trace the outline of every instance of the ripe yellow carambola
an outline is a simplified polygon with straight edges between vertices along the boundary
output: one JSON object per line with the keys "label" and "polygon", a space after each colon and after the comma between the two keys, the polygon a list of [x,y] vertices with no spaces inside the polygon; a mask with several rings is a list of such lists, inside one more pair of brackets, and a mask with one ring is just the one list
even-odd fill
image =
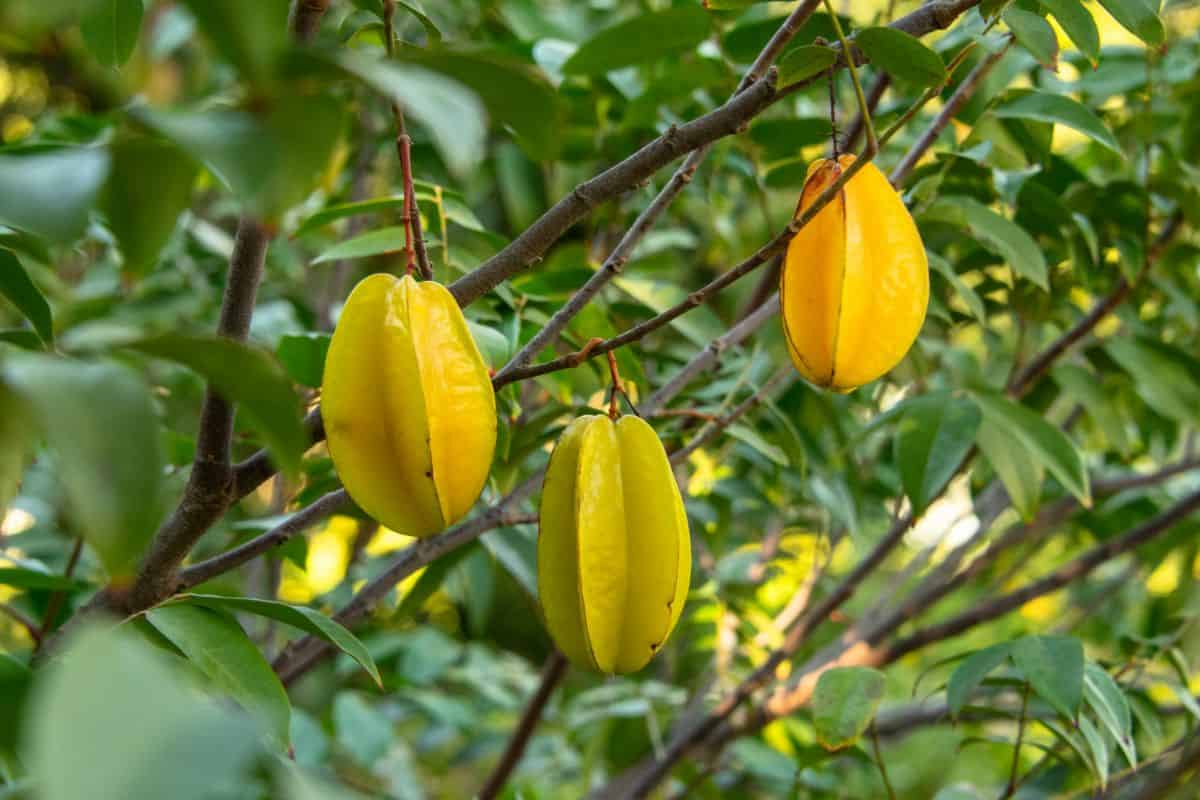
{"label": "ripe yellow carambola", "polygon": [[329,451],[350,498],[383,525],[404,535],[429,536],[464,516],[477,499],[490,470],[497,434],[495,398],[488,372],[456,301],[443,285],[377,273],[359,282],[347,300],[331,341],[325,364],[321,408]]}
{"label": "ripe yellow carambola", "polygon": [[[929,286],[927,258],[917,228],[897,192],[873,164],[867,163],[841,190],[790,242],[781,276],[780,291],[784,330],[793,363],[804,378],[820,386],[846,392],[882,376],[904,357],[920,330],[927,309]],[[798,212],[803,211],[854,162],[854,155],[843,155],[837,163],[822,158],[810,165]]]}
{"label": "ripe yellow carambola", "polygon": [[659,649],[680,617],[690,582],[691,554],[688,527],[683,503],[664,448],[651,427],[638,417],[623,417],[615,422],[605,416],[585,416],[574,421],[561,436],[548,465],[543,487],[537,556],[540,599],[546,624],[557,646],[573,663],[605,673],[628,673],[641,669]]}

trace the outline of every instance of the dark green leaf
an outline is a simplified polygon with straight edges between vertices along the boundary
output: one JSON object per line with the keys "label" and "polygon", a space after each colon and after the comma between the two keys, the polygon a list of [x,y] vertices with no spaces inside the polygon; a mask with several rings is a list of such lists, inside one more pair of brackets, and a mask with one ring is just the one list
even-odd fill
{"label": "dark green leaf", "polygon": [[341,624],[310,608],[273,601],[242,597],[199,594],[187,594],[179,597],[178,601],[215,608],[252,614],[276,620],[322,639],[353,658],[381,687],[382,683],[377,667],[365,646]]}
{"label": "dark green leaf", "polygon": [[77,591],[87,588],[87,582],[58,575],[20,567],[0,567],[0,585],[12,586],[27,589],[70,591]]}
{"label": "dark green leaf", "polygon": [[144,353],[183,364],[206,378],[223,397],[239,406],[239,410],[263,436],[276,462],[286,470],[294,472],[309,442],[303,425],[299,400],[286,373],[268,353],[251,345],[219,336],[192,336],[172,333],[132,342],[125,346]]}
{"label": "dark green leaf", "polygon": [[840,667],[827,670],[820,675],[813,694],[812,705],[815,731],[819,741],[826,749],[839,749],[854,744],[871,723],[884,693],[885,679],[882,673],[873,669],[861,667]]}
{"label": "dark green leaf", "polygon": [[1109,12],[1116,21],[1147,44],[1153,46],[1161,45],[1165,39],[1165,29],[1156,11],[1157,0],[1099,0],[1100,4]]}
{"label": "dark green leaf", "polygon": [[832,48],[818,45],[805,45],[789,50],[777,64],[778,72],[777,84],[783,86],[807,79],[824,71],[837,60],[837,53]]}
{"label": "dark green leaf", "polygon": [[978,407],[968,399],[936,395],[922,398],[908,406],[898,425],[895,443],[895,456],[903,485],[912,505],[914,515],[919,515],[955,473],[964,456],[974,443],[981,417]]}
{"label": "dark green leaf", "polygon": [[55,358],[24,355],[7,361],[3,380],[23,397],[46,439],[58,455],[58,467],[79,530],[99,555],[111,577],[118,581],[131,577],[160,519],[160,484],[163,465],[157,421],[147,388],[132,372],[109,363],[84,363]]}
{"label": "dark green leaf", "polygon": [[854,36],[854,44],[865,53],[874,65],[899,79],[925,86],[936,85],[945,78],[945,67],[940,56],[914,37],[902,31],[889,27],[874,27],[861,30]]}
{"label": "dark green leaf", "polygon": [[137,43],[144,9],[142,0],[101,0],[92,6],[80,22],[81,32],[90,51],[105,66],[119,68],[128,60]]}
{"label": "dark green leaf", "polygon": [[988,674],[998,667],[1009,657],[1011,646],[1009,642],[1001,642],[973,653],[964,660],[950,676],[947,686],[947,703],[952,714],[957,716],[968,701],[971,695],[982,683]]}
{"label": "dark green leaf", "polygon": [[1057,36],[1047,21],[1041,15],[1013,6],[1003,13],[1002,17],[1019,44],[1027,50],[1042,66],[1057,71],[1059,50]]}
{"label": "dark green leaf", "polygon": [[1084,662],[1082,645],[1077,639],[1059,636],[1025,636],[1012,643],[1012,657],[1015,665],[1038,695],[1065,717],[1072,719],[1082,699]]}
{"label": "dark green leaf", "polygon": [[181,603],[173,603],[150,609],[145,615],[150,624],[182,652],[212,683],[215,688],[228,694],[262,723],[276,746],[283,750],[287,750],[290,739],[290,704],[285,689],[259,650],[233,618],[222,613]]}
{"label": "dark green leaf", "polygon": [[1017,275],[1024,277],[1043,289],[1048,291],[1048,268],[1042,251],[1035,240],[1020,226],[974,199],[965,197],[946,198],[947,204],[956,207],[962,211],[971,230],[989,249],[1001,256]]}
{"label": "dark green leaf", "polygon": [[0,222],[57,242],[70,243],[81,236],[87,224],[88,213],[109,170],[110,160],[106,151],[100,148],[88,147],[15,155],[0,155]]}
{"label": "dark green leaf", "polygon": [[1067,35],[1087,58],[1094,64],[1100,59],[1100,38],[1095,22],[1090,11],[1078,0],[1039,0],[1042,7],[1052,14]]}
{"label": "dark green leaf", "polygon": [[40,338],[47,344],[54,343],[53,322],[51,310],[45,298],[31,280],[16,255],[7,249],[0,248],[0,293],[12,303],[30,322]]}
{"label": "dark green leaf", "polygon": [[1163,343],[1128,337],[1115,337],[1107,341],[1105,349],[1133,379],[1136,390],[1148,405],[1160,413],[1185,424],[1200,425],[1200,381],[1197,376],[1194,358]]}
{"label": "dark green leaf", "polygon": [[312,263],[317,264],[333,262],[346,259],[353,259],[403,251],[405,247],[405,230],[403,226],[390,226],[373,230],[334,245],[317,256]]}
{"label": "dark green leaf", "polygon": [[645,13],[604,29],[583,43],[563,65],[563,72],[567,74],[595,75],[630,66],[655,61],[666,56],[694,48],[707,38],[710,32],[710,20],[699,6],[689,5],[664,11]]}
{"label": "dark green leaf", "polygon": [[1018,95],[996,107],[993,112],[997,117],[1025,119],[1064,125],[1085,135],[1119,156],[1123,156],[1119,143],[1104,122],[1089,109],[1067,95],[1038,91],[1030,91]]}
{"label": "dark green leaf", "polygon": [[157,262],[159,254],[173,231],[180,213],[189,205],[197,171],[195,162],[172,144],[147,137],[122,137],[112,145],[113,169],[101,195],[101,205],[122,252],[126,274],[140,276],[149,271]]}
{"label": "dark green leaf", "polygon": [[983,302],[978,293],[965,282],[954,270],[947,260],[934,253],[927,253],[929,266],[949,282],[972,316],[982,323],[986,323],[986,309]]}
{"label": "dark green leaf", "polygon": [[975,396],[987,422],[994,425],[1017,442],[1086,507],[1091,502],[1089,478],[1081,452],[1067,435],[1033,411],[1002,396],[988,393],[979,393]]}
{"label": "dark green leaf", "polygon": [[1128,452],[1131,445],[1125,422],[1116,409],[1111,392],[1105,390],[1100,376],[1076,364],[1064,364],[1054,370],[1053,377],[1070,399],[1083,407],[1087,415],[1103,434],[1109,445],[1123,454]]}
{"label": "dark green leaf", "polygon": [[298,383],[314,388],[320,388],[322,380],[324,364],[331,338],[329,334],[308,333],[283,335],[280,340],[276,353],[277,358],[291,377]]}

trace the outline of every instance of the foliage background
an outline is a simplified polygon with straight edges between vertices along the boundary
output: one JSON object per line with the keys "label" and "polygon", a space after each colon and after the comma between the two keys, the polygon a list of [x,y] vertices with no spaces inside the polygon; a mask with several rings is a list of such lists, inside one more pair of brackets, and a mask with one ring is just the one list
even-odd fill
{"label": "foliage background", "polygon": [[[794,3],[515,0],[397,4],[395,58],[384,56],[381,2],[333,2],[308,48],[292,45],[285,0],[15,0],[0,9],[0,472],[0,753],[2,797],[470,797],[499,761],[552,653],[536,612],[534,503],[518,503],[439,558],[426,557],[346,633],[325,621],[415,549],[345,505],[322,445],[310,448],[300,412],[315,405],[327,336],[349,287],[369,271],[403,271],[402,185],[389,99],[405,108],[423,230],[436,279],[449,284],[485,263],[578,184],[682,123],[720,107]],[[574,797],[623,785],[767,663],[764,683],[711,739],[672,765],[663,796],[934,797],[1158,796],[1196,767],[1200,643],[1196,630],[1200,298],[1200,7],[1191,1],[961,3],[925,42],[942,64],[969,50],[944,89],[887,143],[877,159],[885,173],[916,152],[900,185],[930,251],[933,297],[921,339],[892,374],[847,396],[821,392],[793,378],[775,320],[729,348],[652,420],[669,450],[706,436],[680,466],[697,559],[686,612],[667,648],[641,675],[605,679],[572,669],[553,690],[506,790],[513,797]],[[821,75],[778,99],[736,135],[722,138],[606,289],[571,321],[546,361],[660,314],[785,230],[810,161],[829,148],[829,84]],[[131,580],[155,531],[186,489],[207,381],[237,406],[233,461],[266,447],[284,468],[201,528],[189,565],[266,534],[286,541],[190,590],[201,595],[140,611],[118,628],[82,629],[66,658],[33,659],[42,638]],[[594,273],[670,176],[664,173],[603,203],[466,310],[488,362],[498,371]],[[550,444],[573,414],[602,406],[608,372],[596,360],[502,388],[500,449],[480,509],[490,508],[544,466]],[[767,299],[774,284],[769,265],[617,353],[637,404]],[[885,37],[861,69],[882,132],[932,85],[927,51]],[[270,241],[246,346],[215,336],[240,220],[255,220]],[[818,12],[780,63],[780,87],[829,66],[830,18]],[[913,2],[835,3],[850,35],[917,11]],[[343,652],[299,676],[284,645],[307,632],[335,640]],[[919,138],[981,62],[988,73],[932,140]],[[837,131],[850,127],[855,98],[843,71],[836,86]],[[1055,572],[1106,545],[1088,571]],[[1059,573],[1063,579],[1027,596],[1007,594]],[[920,638],[943,619],[962,623],[948,634]],[[896,526],[915,502],[923,512],[911,529]],[[825,750],[840,731],[850,746]]]}

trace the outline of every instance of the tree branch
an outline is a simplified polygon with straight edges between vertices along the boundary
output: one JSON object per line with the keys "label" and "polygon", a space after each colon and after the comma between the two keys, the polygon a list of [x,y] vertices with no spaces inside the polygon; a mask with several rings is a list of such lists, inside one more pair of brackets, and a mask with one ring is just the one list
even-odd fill
{"label": "tree branch", "polygon": [[320,26],[321,20],[330,5],[330,0],[293,0],[289,15],[288,29],[296,39],[302,42],[308,42],[312,40]]}
{"label": "tree branch", "polygon": [[543,668],[541,680],[537,688],[510,739],[506,748],[499,761],[478,794],[479,800],[494,800],[500,793],[511,774],[517,766],[553,692],[567,672],[568,663],[565,657],[556,649],[548,658]]}

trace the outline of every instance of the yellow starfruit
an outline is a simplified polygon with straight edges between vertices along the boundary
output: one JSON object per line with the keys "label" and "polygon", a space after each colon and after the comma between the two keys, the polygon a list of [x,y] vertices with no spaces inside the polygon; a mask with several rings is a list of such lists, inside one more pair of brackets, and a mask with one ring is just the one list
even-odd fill
{"label": "yellow starfruit", "polygon": [[615,422],[606,416],[589,415],[573,421],[559,439],[546,472],[541,500],[537,554],[539,595],[544,619],[553,640],[572,663],[608,674],[634,672],[644,667],[663,644],[680,617],[690,583],[691,551],[686,513],[666,452],[652,428],[638,417],[623,417]]}
{"label": "yellow starfruit", "polygon": [[[928,265],[924,246],[912,217],[894,188],[874,164],[868,163],[845,184],[835,197],[790,241],[780,281],[783,326],[792,362],[804,378],[816,385],[847,392],[884,375],[904,357],[920,330],[926,314],[929,292]],[[837,162],[820,158],[809,167],[797,214],[809,206],[856,158],[845,154]]]}
{"label": "yellow starfruit", "polygon": [[357,284],[344,306],[327,353],[322,390],[322,412],[328,447],[339,476],[352,499],[385,527],[410,536],[430,536],[463,517],[478,498],[490,470],[497,434],[495,397],[488,371],[457,302],[445,287],[435,282],[375,273]]}

